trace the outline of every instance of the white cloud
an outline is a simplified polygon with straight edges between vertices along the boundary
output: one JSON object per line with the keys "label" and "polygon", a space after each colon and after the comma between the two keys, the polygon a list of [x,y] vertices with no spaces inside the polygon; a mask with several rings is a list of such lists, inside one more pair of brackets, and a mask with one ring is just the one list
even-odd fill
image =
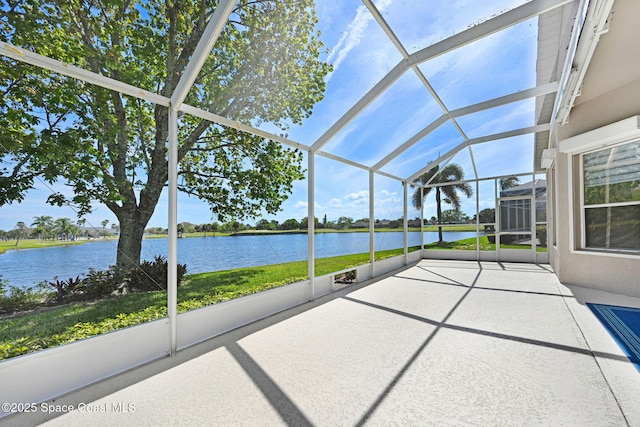
{"label": "white cloud", "polygon": [[331,50],[327,58],[327,62],[331,63],[336,71],[349,52],[360,43],[364,33],[364,31],[372,18],[364,6],[361,6],[357,9],[356,16],[349,26],[347,31],[343,33],[342,37],[338,42]]}
{"label": "white cloud", "polygon": [[340,199],[334,198],[330,200],[329,205],[333,208],[340,208],[342,207],[342,203]]}
{"label": "white cloud", "polygon": [[[333,74],[338,68],[352,50],[360,45],[369,24],[373,21],[373,17],[364,5],[356,9],[356,16],[350,23],[340,39],[330,51],[326,61],[333,65]],[[377,7],[381,12],[391,4],[391,0],[378,1]],[[327,81],[331,76],[329,74]]]}
{"label": "white cloud", "polygon": [[295,203],[294,208],[298,209],[299,208],[307,208],[308,206],[308,202],[304,201],[299,201]]}
{"label": "white cloud", "polygon": [[[301,201],[297,201],[294,205],[293,208],[298,209],[307,209],[308,207],[308,202],[303,200],[299,200]],[[316,210],[325,208],[324,207],[324,206],[317,202],[314,203],[314,209]]]}
{"label": "white cloud", "polygon": [[390,207],[395,208],[401,205],[402,201],[398,196],[397,192],[391,192],[387,190],[383,190],[376,194],[375,201],[375,208],[381,208]]}
{"label": "white cloud", "polygon": [[361,190],[361,191],[349,193],[349,194],[345,196],[345,199],[356,200],[357,200],[370,197],[369,196],[369,192],[366,190]]}
{"label": "white cloud", "polygon": [[458,121],[461,127],[466,130],[468,135],[472,138],[482,136],[490,135],[521,127],[532,126],[534,123],[535,104],[533,99],[522,101],[471,115],[459,118]]}

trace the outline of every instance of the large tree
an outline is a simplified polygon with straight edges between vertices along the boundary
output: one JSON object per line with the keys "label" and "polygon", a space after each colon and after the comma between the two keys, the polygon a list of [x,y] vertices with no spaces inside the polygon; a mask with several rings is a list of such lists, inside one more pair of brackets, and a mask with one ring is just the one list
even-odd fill
{"label": "large tree", "polygon": [[54,227],[54,221],[52,217],[47,215],[42,215],[34,217],[34,221],[31,225],[33,228],[35,225],[36,232],[40,237],[41,240],[45,240],[49,235],[51,231]]}
{"label": "large tree", "polygon": [[[451,163],[441,169],[438,165],[423,174],[418,178],[418,182],[423,185],[428,183],[433,184],[447,184],[426,187],[422,192],[422,198],[420,188],[417,188],[412,195],[412,203],[415,208],[420,209],[425,198],[435,189],[437,216],[438,225],[442,223],[442,202],[448,203],[456,210],[460,210],[461,206],[460,196],[458,195],[458,191],[460,191],[469,198],[473,193],[472,189],[469,184],[459,182],[464,179],[464,172],[461,166],[455,163]],[[439,237],[439,241],[443,242],[442,227],[438,226]],[[444,200],[441,198],[444,194]]]}
{"label": "large tree", "polygon": [[[120,227],[117,262],[120,267],[139,263],[142,237],[168,179],[167,142],[169,109],[3,58],[0,64],[0,115],[2,121],[0,157],[6,169],[0,169],[0,204],[21,198],[37,173],[50,181],[58,179],[70,186],[74,195],[52,194],[49,203],[76,205],[79,217],[89,212],[96,201],[107,206],[117,217]],[[218,2],[214,1],[184,0],[151,1],[141,0],[0,0],[4,12],[0,22],[0,37],[14,44],[170,98]],[[316,18],[312,0],[239,0],[187,98],[187,103],[248,124],[273,123],[285,131],[289,123],[299,124],[322,97],[329,66],[320,60],[322,45],[315,30]],[[302,178],[301,152],[284,148],[278,143],[182,114],[179,125],[179,189],[208,202],[213,214],[222,220],[255,216],[262,212],[275,213],[290,192],[294,180]]]}

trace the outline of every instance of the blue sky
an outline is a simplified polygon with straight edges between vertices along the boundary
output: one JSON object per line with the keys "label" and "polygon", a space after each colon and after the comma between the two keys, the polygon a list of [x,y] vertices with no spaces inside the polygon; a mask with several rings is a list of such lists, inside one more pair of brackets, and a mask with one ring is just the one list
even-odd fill
{"label": "blue sky", "polygon": [[[301,126],[293,126],[287,131],[289,138],[310,146],[339,118],[403,58],[359,0],[317,0],[319,27],[328,52],[326,59],[335,69],[328,78],[325,99],[316,105],[312,116]],[[535,86],[537,19],[532,19],[424,63],[418,66],[448,109],[451,110]],[[370,167],[441,115],[443,111],[413,71],[408,71],[363,112],[325,145],[324,150]],[[381,0],[374,2],[410,54],[523,3],[523,0],[464,1]],[[368,172],[322,157],[316,157],[316,217],[335,220],[344,215],[356,219],[368,216]],[[533,163],[533,134],[472,146],[479,177],[532,171]],[[402,177],[408,177],[445,152],[463,142],[463,138],[452,123],[447,122],[383,168],[386,172]],[[469,139],[534,124],[535,104],[530,100],[458,118],[458,123]],[[77,219],[72,208],[52,208],[43,201],[53,191],[67,191],[62,184],[49,188],[41,184],[21,203],[0,207],[0,229],[9,230],[20,220],[29,225],[36,214]],[[401,218],[403,211],[403,192],[400,182],[377,174],[374,187],[376,218]],[[293,192],[280,214],[263,218],[283,221],[289,218],[301,219],[307,215],[307,180],[295,183]],[[178,221],[204,223],[212,221],[208,207],[194,198],[179,196]],[[96,205],[94,213],[87,216],[87,223],[96,226],[106,219],[113,223],[116,219],[106,207]],[[149,226],[167,227],[166,197],[159,204]],[[452,161],[463,166],[467,179],[474,176],[469,150],[464,149]],[[493,188],[491,184],[480,184],[480,208],[493,207]],[[463,201],[463,210],[473,216],[476,201],[474,197]],[[435,199],[426,200],[425,217],[435,216]],[[261,128],[279,133],[272,125],[264,124]],[[409,217],[416,217],[420,213],[410,208]]]}

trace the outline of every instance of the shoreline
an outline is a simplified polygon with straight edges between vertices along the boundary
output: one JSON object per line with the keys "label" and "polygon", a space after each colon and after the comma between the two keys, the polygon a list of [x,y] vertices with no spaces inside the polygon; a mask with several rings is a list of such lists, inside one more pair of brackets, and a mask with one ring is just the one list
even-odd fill
{"label": "shoreline", "polygon": [[[94,239],[81,239],[73,241],[42,241],[38,239],[21,239],[17,247],[14,240],[6,241],[0,241],[0,255],[10,250],[39,249],[53,247],[65,246],[107,241],[112,240],[118,240],[117,236]],[[219,233],[203,232],[185,233],[181,238],[226,237],[256,236],[298,234],[307,234],[307,230],[247,230],[236,233]],[[476,232],[476,225],[468,224],[457,224],[455,225],[443,225],[442,227],[444,232]],[[337,233],[369,233],[369,228],[354,229],[353,228],[344,230],[328,229],[316,229],[314,234]],[[150,235],[145,235],[142,239],[148,239],[167,238],[168,234],[154,234]],[[403,232],[402,229],[380,228],[373,230],[376,232]],[[424,227],[424,232],[438,232],[438,226],[429,225]],[[420,227],[409,227],[408,232],[420,232]],[[484,233],[483,229],[479,233]]]}

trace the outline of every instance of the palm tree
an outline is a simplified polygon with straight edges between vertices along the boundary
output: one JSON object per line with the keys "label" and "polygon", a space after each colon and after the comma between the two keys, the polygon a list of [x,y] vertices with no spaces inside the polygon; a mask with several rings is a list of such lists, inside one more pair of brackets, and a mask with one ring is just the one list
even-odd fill
{"label": "palm tree", "polygon": [[86,230],[83,230],[83,228],[86,222],[86,219],[83,218],[79,218],[76,222],[77,226],[78,224],[78,229],[76,233],[76,234],[80,236],[84,235],[84,234]]}
{"label": "palm tree", "polygon": [[518,177],[512,176],[511,177],[501,178],[499,181],[499,183],[501,191],[503,191],[507,189],[512,188],[520,184],[520,181]]}
{"label": "palm tree", "polygon": [[22,237],[26,234],[27,228],[24,222],[23,221],[19,221],[16,225],[17,232],[16,235],[16,245],[14,246],[18,246],[18,244],[21,238]]}
{"label": "palm tree", "polygon": [[62,234],[65,241],[69,240],[69,236],[73,233],[73,226],[69,218],[59,218],[55,220],[55,228],[58,234]]}
{"label": "palm tree", "polygon": [[106,228],[107,224],[108,226],[109,220],[106,219],[101,222],[102,228],[101,232],[103,236],[103,238],[106,238],[107,234]]}
{"label": "palm tree", "polygon": [[35,226],[37,232],[40,236],[43,241],[53,225],[53,219],[51,216],[44,215],[40,216],[33,217],[34,221],[31,225],[32,227]]}
{"label": "palm tree", "polygon": [[[442,209],[441,205],[442,201],[451,205],[458,211],[461,207],[460,198],[457,191],[459,190],[468,197],[472,195],[473,191],[470,185],[465,183],[460,183],[464,178],[464,173],[462,167],[456,163],[451,163],[440,170],[440,166],[436,166],[425,173],[418,178],[418,182],[423,185],[429,182],[432,184],[440,184],[458,182],[454,184],[424,188],[422,198],[420,195],[420,187],[412,194],[412,202],[413,206],[419,209],[422,207],[423,200],[435,187],[436,193],[437,221],[440,225],[442,216]],[[438,226],[439,238],[439,242],[443,242],[442,231],[442,227]],[[442,194],[444,194],[444,200],[442,200]]]}
{"label": "palm tree", "polygon": [[82,235],[82,230],[79,226],[73,225],[71,227],[71,232],[72,240],[74,241],[78,239],[78,237]]}

